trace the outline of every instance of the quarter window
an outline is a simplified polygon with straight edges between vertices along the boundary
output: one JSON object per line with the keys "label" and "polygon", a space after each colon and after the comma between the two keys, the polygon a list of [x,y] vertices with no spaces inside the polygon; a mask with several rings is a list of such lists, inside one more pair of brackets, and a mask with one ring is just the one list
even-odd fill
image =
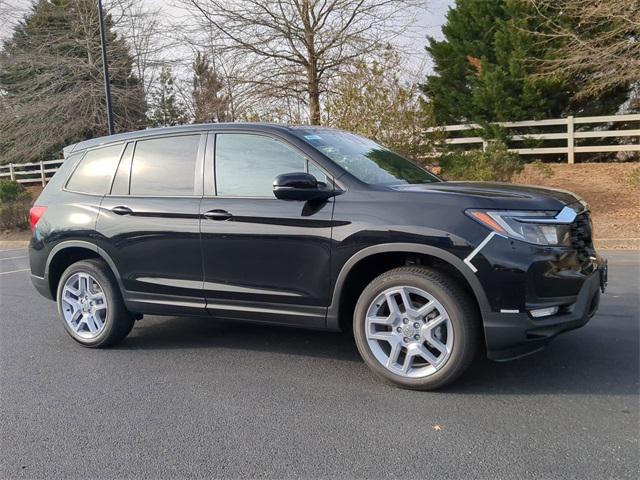
{"label": "quarter window", "polygon": [[187,135],[182,136],[168,137],[146,140],[141,140],[136,143],[131,169],[130,190],[131,195],[166,196],[171,195],[194,195],[195,172],[200,135]]}
{"label": "quarter window", "polygon": [[306,171],[306,160],[304,156],[281,142],[267,136],[259,135],[230,133],[230,134],[217,134],[215,151],[217,194],[223,196],[254,196],[273,197],[272,184],[276,176],[281,174]]}
{"label": "quarter window", "polygon": [[111,195],[127,195],[129,192],[129,180],[134,146],[134,142],[127,144],[127,145],[120,161],[113,183],[111,191]]}
{"label": "quarter window", "polygon": [[78,192],[103,195],[107,193],[111,184],[122,150],[122,145],[116,145],[96,149],[88,151],[85,155],[67,183],[66,188],[70,190]]}

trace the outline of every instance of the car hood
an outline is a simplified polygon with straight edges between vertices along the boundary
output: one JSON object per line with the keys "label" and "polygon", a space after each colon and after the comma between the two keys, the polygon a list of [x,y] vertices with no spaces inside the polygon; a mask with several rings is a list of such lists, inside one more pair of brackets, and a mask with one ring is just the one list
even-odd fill
{"label": "car hood", "polygon": [[395,191],[452,195],[469,197],[473,198],[475,203],[498,208],[552,209],[560,209],[564,206],[580,201],[580,197],[570,192],[564,190],[494,182],[438,182],[429,184],[407,185],[398,185],[392,187]]}

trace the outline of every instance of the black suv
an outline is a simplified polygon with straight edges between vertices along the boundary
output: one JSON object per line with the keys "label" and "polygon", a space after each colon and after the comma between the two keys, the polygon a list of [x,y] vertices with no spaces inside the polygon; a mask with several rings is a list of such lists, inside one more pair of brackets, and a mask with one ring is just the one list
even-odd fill
{"label": "black suv", "polygon": [[460,376],[480,348],[495,361],[514,358],[538,349],[558,333],[584,325],[595,312],[606,283],[606,262],[593,251],[590,219],[586,204],[569,192],[511,185],[443,181],[375,142],[344,131],[317,127],[256,124],[214,124],[155,129],[89,140],[67,147],[63,165],[44,190],[31,211],[30,263],[33,283],[41,294],[56,301],[63,326],[74,340],[88,347],[104,347],[121,341],[144,314],[201,316],[330,330],[352,329],[359,352],[374,373],[403,387],[419,389],[437,388]]}

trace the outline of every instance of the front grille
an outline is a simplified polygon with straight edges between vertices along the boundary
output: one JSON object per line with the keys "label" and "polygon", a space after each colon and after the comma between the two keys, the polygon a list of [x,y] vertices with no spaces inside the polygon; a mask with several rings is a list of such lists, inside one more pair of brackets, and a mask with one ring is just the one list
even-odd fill
{"label": "front grille", "polygon": [[585,212],[578,215],[572,224],[570,231],[572,247],[576,250],[576,257],[579,263],[583,264],[589,261],[589,257],[593,254],[592,231],[592,223],[588,212]]}

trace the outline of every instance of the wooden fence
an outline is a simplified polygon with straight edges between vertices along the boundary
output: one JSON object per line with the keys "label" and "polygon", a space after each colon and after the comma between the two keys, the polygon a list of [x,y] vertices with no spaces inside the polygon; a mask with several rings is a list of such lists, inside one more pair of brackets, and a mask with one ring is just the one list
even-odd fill
{"label": "wooden fence", "polygon": [[9,179],[14,180],[22,184],[29,184],[33,185],[38,184],[45,186],[47,182],[55,173],[63,162],[63,159],[57,160],[42,161],[33,163],[27,163],[0,165],[0,179]]}
{"label": "wooden fence", "polygon": [[[501,122],[496,124],[508,130],[517,129],[562,126],[564,131],[552,133],[531,133],[509,135],[510,143],[533,141],[562,141],[567,143],[563,146],[559,146],[531,148],[522,147],[509,149],[522,155],[533,155],[566,154],[568,163],[573,164],[575,160],[575,153],[586,153],[640,151],[640,129],[606,129],[619,122],[640,122],[640,114],[628,114],[625,115],[577,117],[569,116],[565,118],[509,122]],[[486,148],[487,140],[477,136],[455,136],[444,139],[447,144],[454,145],[478,145]],[[478,130],[483,127],[477,124],[461,124],[430,128],[429,132],[458,132]],[[631,142],[623,144],[608,144],[601,141],[606,138],[627,138],[634,139],[635,143]],[[599,143],[595,145],[576,145],[578,139],[598,139]],[[588,130],[584,129],[576,130],[576,125],[596,125]]]}

